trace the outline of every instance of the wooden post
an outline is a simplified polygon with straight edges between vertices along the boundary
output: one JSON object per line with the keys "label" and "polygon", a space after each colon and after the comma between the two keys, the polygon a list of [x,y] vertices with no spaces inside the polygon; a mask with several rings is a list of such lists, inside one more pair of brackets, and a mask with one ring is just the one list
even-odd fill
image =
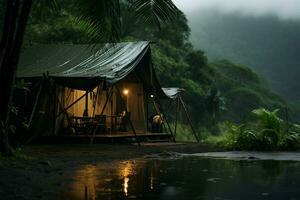
{"label": "wooden post", "polygon": [[180,95],[179,98],[179,99],[183,107],[185,112],[191,128],[195,138],[199,144],[200,141],[193,126],[188,112],[184,102],[183,101]]}

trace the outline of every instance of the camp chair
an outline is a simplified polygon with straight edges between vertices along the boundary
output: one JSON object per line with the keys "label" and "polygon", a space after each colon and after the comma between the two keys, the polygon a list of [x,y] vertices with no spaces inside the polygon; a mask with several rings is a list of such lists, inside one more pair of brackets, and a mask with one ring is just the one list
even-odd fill
{"label": "camp chair", "polygon": [[98,133],[105,133],[107,132],[106,121],[106,115],[95,115],[94,121],[95,127],[93,128],[97,129],[95,131],[96,135]]}

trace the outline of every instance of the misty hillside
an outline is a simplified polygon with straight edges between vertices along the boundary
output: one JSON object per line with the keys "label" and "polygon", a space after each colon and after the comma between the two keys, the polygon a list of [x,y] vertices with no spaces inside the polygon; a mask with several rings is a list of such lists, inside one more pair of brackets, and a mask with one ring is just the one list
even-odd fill
{"label": "misty hillside", "polygon": [[191,40],[196,48],[203,49],[211,60],[228,59],[244,65],[249,66],[265,78],[275,90],[282,94],[286,98],[292,100],[299,100],[300,96],[300,85],[298,80],[300,73],[300,21],[292,20],[282,20],[277,17],[273,16],[256,17],[242,16],[238,14],[221,14],[220,12],[209,10],[211,11],[201,11],[188,14],[192,31]]}

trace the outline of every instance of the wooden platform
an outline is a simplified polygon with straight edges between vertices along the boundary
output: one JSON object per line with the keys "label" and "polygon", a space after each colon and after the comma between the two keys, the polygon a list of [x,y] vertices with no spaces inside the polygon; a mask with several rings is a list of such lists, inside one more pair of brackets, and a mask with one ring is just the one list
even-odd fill
{"label": "wooden platform", "polygon": [[[37,139],[36,143],[51,144],[89,144],[91,140],[92,136],[90,135],[60,135],[58,136],[43,136]],[[113,132],[115,133],[101,134],[95,135],[93,142],[93,143],[98,144],[109,143],[107,144],[118,143],[134,143],[136,142],[136,138],[133,132]],[[140,143],[141,142],[168,142],[172,140],[171,134],[167,133],[137,133],[137,137]]]}

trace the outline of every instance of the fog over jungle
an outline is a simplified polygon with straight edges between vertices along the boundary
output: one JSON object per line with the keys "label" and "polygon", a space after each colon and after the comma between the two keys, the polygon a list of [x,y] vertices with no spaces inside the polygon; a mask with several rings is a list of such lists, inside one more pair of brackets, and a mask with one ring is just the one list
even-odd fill
{"label": "fog over jungle", "polygon": [[211,8],[219,10],[220,12],[227,13],[237,12],[245,15],[260,16],[268,14],[273,14],[282,18],[287,19],[291,19],[300,18],[300,0],[254,0],[250,1],[240,0],[174,0],[175,4],[186,13],[189,14],[195,11],[198,11],[202,9],[211,9]]}
{"label": "fog over jungle", "polygon": [[195,47],[204,50],[207,54],[210,60],[229,59],[237,63],[245,65],[253,69],[263,77],[270,86],[286,98],[297,102],[300,98],[300,85],[298,81],[300,73],[300,0],[254,0],[250,1],[240,0],[174,0],[177,6],[187,15],[191,29],[191,40]]}

